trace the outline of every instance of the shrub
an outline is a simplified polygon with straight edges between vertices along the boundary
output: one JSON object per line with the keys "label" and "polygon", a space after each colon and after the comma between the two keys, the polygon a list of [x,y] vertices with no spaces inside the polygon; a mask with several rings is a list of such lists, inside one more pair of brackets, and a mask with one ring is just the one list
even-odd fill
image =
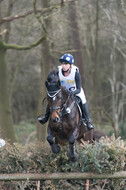
{"label": "shrub", "polygon": [[[125,170],[125,165],[126,147],[124,141],[119,138],[117,140],[113,135],[110,140],[109,138],[103,138],[94,144],[87,144],[82,140],[81,146],[77,143],[77,149],[79,156],[79,160],[74,163],[69,161],[68,156],[67,158],[68,145],[61,148],[61,152],[57,155],[51,153],[50,147],[46,144],[39,143],[33,144],[28,145],[24,147],[18,144],[14,144],[13,146],[8,143],[2,148],[0,150],[1,157],[0,158],[0,169],[1,173],[40,173],[47,172],[45,173],[62,172],[82,172],[105,173],[113,173],[119,171]],[[79,190],[83,189],[86,182],[85,180],[50,180],[52,181],[46,180],[48,181],[41,181],[41,189],[53,189],[57,190],[62,189],[60,190],[71,189],[79,189]],[[117,190],[124,188],[125,184],[125,180],[107,180],[90,180],[91,189],[110,189]],[[13,190],[20,189],[22,188],[21,185],[25,188],[29,189],[36,186],[35,182],[28,181],[26,182],[11,182],[11,186]],[[3,187],[7,187],[8,183],[3,182],[5,183],[1,183]]]}

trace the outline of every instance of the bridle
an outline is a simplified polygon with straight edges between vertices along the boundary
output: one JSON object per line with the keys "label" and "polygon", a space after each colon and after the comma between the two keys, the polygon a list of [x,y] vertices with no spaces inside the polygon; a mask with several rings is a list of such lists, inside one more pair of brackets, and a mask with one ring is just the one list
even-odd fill
{"label": "bridle", "polygon": [[61,90],[60,88],[59,90],[53,91],[47,91],[47,95],[51,98],[55,97]]}
{"label": "bridle", "polygon": [[[57,97],[56,96],[60,91],[61,93],[61,89],[58,90],[49,92],[48,90],[47,93],[48,97],[53,99]],[[61,106],[53,108],[50,107],[50,111],[55,111],[59,114],[57,111],[57,110],[61,109]]]}
{"label": "bridle", "polygon": [[[56,112],[59,118],[59,129],[62,130],[63,130],[63,117],[66,113],[67,115],[67,104],[70,97],[70,95],[68,95],[66,102],[64,104],[62,103],[63,97],[61,97],[61,102],[60,106],[54,108],[50,108],[50,112]],[[51,95],[50,92],[47,92],[48,97],[53,98],[53,99],[56,98],[57,94],[61,92],[61,89],[51,92]]]}
{"label": "bridle", "polygon": [[[64,98],[61,98],[61,105],[57,107],[53,108],[50,107],[50,111],[55,112],[57,113],[60,118],[61,120],[63,116],[64,115],[70,113],[70,110],[73,108],[75,101],[74,99],[69,107],[68,108],[68,104],[67,106],[69,100],[71,96],[70,94],[69,94],[65,103],[63,105],[62,100]],[[56,95],[61,92],[61,89],[58,90],[49,92],[48,90],[47,93],[47,94],[49,98],[56,98]],[[59,112],[56,110],[61,110]]]}

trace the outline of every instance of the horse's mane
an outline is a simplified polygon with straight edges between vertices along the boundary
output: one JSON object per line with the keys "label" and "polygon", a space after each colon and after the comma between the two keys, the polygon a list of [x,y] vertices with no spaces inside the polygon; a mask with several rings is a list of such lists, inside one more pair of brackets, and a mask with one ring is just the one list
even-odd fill
{"label": "horse's mane", "polygon": [[52,93],[55,94],[55,92],[59,90],[61,86],[60,80],[58,74],[58,72],[54,70],[52,71],[48,74],[47,80],[45,81],[45,85],[47,89],[47,91],[51,93],[52,95]]}
{"label": "horse's mane", "polygon": [[45,86],[48,88],[52,85],[55,86],[53,85],[54,83],[56,87],[56,89],[58,84],[59,88],[61,88],[62,92],[64,95],[68,95],[68,93],[66,89],[62,86],[61,85],[60,79],[58,73],[58,71],[54,70],[52,70],[48,75],[47,80],[48,84],[52,84],[50,86],[48,85]]}

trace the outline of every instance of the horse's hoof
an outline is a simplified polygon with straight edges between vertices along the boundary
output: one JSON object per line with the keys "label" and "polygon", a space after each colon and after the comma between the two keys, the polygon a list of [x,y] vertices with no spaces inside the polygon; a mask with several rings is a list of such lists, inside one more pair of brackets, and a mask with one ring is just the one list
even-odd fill
{"label": "horse's hoof", "polygon": [[73,162],[76,162],[78,159],[78,154],[76,153],[73,155],[69,155],[69,160]]}
{"label": "horse's hoof", "polygon": [[56,144],[53,144],[51,147],[53,153],[58,154],[60,151],[60,146]]}

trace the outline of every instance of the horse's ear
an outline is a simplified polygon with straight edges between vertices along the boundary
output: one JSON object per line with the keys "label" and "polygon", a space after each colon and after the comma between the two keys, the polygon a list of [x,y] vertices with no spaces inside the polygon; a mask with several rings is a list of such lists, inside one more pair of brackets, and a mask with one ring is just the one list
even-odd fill
{"label": "horse's ear", "polygon": [[45,81],[45,85],[47,89],[49,88],[49,84],[48,81]]}

